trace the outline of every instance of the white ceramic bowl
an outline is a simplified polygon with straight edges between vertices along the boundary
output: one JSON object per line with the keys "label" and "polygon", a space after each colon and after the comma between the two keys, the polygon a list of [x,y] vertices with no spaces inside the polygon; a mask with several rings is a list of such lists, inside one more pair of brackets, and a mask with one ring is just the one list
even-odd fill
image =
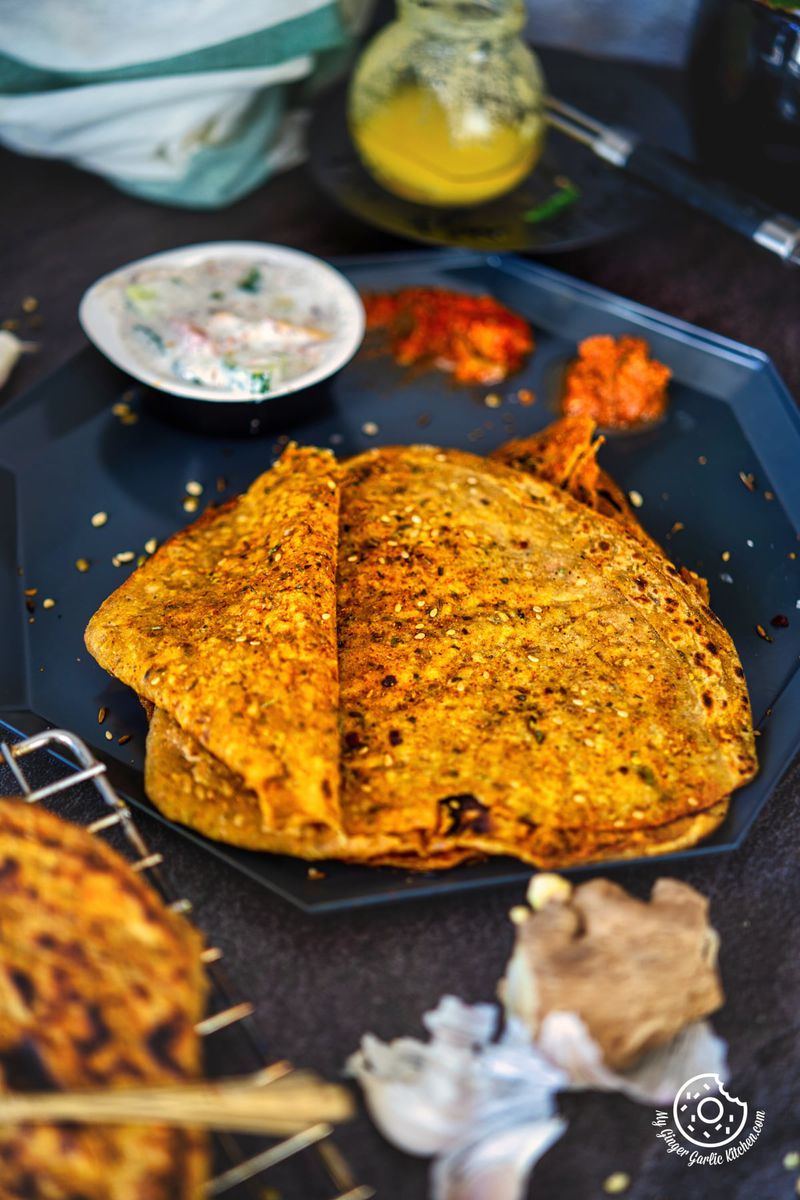
{"label": "white ceramic bowl", "polygon": [[[170,394],[208,403],[230,405],[232,401],[252,407],[307,389],[332,375],[350,360],[363,340],[365,321],[363,304],[357,292],[341,273],[319,258],[288,247],[260,242],[223,241],[186,246],[139,259],[100,278],[84,293],[79,308],[79,320],[86,335],[107,358],[122,370],[151,387]],[[249,396],[237,390],[216,388],[184,381],[169,373],[151,369],[139,359],[122,337],[119,315],[120,298],[128,276],[139,269],[152,266],[185,268],[209,258],[218,259],[244,259],[258,266],[290,266],[302,275],[303,287],[308,287],[335,312],[335,325],[321,362],[312,369],[279,385],[264,395]]]}

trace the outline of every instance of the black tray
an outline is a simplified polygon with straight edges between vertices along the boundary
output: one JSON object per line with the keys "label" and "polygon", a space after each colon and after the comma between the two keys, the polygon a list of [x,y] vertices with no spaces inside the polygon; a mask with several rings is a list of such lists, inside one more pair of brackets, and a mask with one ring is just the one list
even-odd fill
{"label": "black tray", "polygon": [[[645,498],[639,514],[647,530],[666,545],[674,559],[708,576],[714,608],[734,637],[746,672],[759,736],[760,775],[735,795],[725,825],[706,843],[669,859],[736,849],[800,745],[800,626],[798,561],[788,556],[800,548],[800,414],[766,356],[529,262],[472,253],[430,251],[347,261],[341,266],[359,288],[381,288],[421,282],[490,292],[533,321],[538,349],[527,367],[500,390],[502,407],[486,408],[483,388],[454,388],[443,375],[407,375],[386,359],[360,355],[321,393],[319,411],[297,423],[290,400],[274,402],[275,432],[349,454],[378,443],[428,441],[484,453],[507,438],[534,431],[552,420],[562,369],[579,339],[596,332],[641,332],[675,374],[666,422],[648,432],[610,438],[600,458],[622,485]],[[48,721],[74,730],[108,759],[113,778],[133,802],[151,808],[140,786],[146,721],[133,693],[107,677],[82,648],[82,631],[95,608],[132,568],[112,566],[114,553],[141,550],[150,536],[161,540],[192,518],[181,508],[186,481],[201,480],[208,500],[240,490],[271,463],[281,447],[279,437],[238,440],[198,436],[162,423],[133,396],[138,422],[126,426],[110,410],[131,383],[90,348],[63,369],[9,407],[0,418],[0,612],[5,645],[0,666],[0,713],[10,727],[29,733]],[[531,871],[515,861],[499,859],[438,874],[408,876],[404,871],[324,864],[325,879],[309,881],[305,862],[235,850],[182,830],[185,835],[305,910],[329,910],[519,882]],[[515,392],[522,386],[534,390],[536,404],[520,406]],[[38,587],[35,614],[26,612],[24,588]],[[100,509],[108,513],[107,525],[95,530],[89,518]],[[74,563],[82,556],[92,561],[90,571],[79,574]],[[769,624],[777,613],[789,617],[788,629]],[[740,481],[739,472],[755,475],[753,492]],[[366,421],[378,423],[377,437],[363,435]],[[110,710],[102,728],[96,718],[102,705]],[[755,632],[758,624],[775,640],[769,644]],[[228,483],[223,494],[214,487],[219,476]],[[121,747],[116,739],[127,732],[134,738]]]}

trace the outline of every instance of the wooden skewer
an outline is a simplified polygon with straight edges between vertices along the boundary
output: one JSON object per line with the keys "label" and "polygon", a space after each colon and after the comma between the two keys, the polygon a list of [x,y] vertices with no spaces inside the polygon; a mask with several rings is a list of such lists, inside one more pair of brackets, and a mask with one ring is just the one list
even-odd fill
{"label": "wooden skewer", "polygon": [[240,1079],[137,1088],[29,1094],[8,1094],[0,1096],[0,1124],[71,1121],[96,1124],[157,1124],[280,1136],[291,1135],[319,1122],[336,1123],[349,1119],[353,1112],[353,1100],[346,1088],[328,1083],[308,1072],[292,1072],[276,1079],[274,1072],[268,1070]]}

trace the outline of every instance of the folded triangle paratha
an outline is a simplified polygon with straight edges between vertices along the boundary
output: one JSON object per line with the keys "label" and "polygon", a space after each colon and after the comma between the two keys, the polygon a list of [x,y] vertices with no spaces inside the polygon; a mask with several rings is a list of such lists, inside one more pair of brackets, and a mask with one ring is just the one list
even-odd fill
{"label": "folded triangle paratha", "polygon": [[640,528],[618,489],[608,513],[607,484],[594,465],[591,431],[563,421],[530,443],[513,444],[513,457],[546,477],[542,479],[464,453],[421,447],[378,449],[341,467],[342,499],[338,592],[342,797],[340,829],[275,821],[234,766],[208,754],[191,729],[156,711],[148,742],[147,789],[165,813],[221,840],[313,858],[334,857],[423,868],[447,865],[481,853],[509,853],[542,865],[661,852],[697,842],[724,818],[729,792],[752,776],[756,763],[744,676],[729,637],[707,607],[695,578],[684,578]]}
{"label": "folded triangle paratha", "polygon": [[275,467],[257,479],[246,493],[218,509],[212,509],[169,541],[104,602],[87,627],[86,644],[99,663],[149,702],[167,712],[211,754],[238,774],[257,796],[265,824],[279,828],[333,830],[340,829],[337,710],[336,600],[335,585],[339,495],[335,461],[329,452],[289,446]]}

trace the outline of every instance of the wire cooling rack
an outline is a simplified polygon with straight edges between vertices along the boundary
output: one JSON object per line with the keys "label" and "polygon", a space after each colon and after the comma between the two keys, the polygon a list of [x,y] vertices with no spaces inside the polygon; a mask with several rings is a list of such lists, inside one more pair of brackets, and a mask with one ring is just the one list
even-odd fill
{"label": "wire cooling rack", "polygon": [[[163,856],[150,851],[128,808],[108,781],[105,765],[95,758],[84,742],[71,732],[54,728],[15,743],[0,742],[0,756],[16,782],[21,797],[28,803],[48,802],[48,807],[70,808],[69,818],[83,824],[92,835],[101,835],[128,859],[134,871],[146,876],[174,913],[190,914],[193,906],[186,897],[175,898],[162,874]],[[221,1168],[206,1185],[206,1197],[263,1196],[269,1192],[253,1190],[267,1171],[292,1158],[298,1164],[312,1151],[329,1187],[336,1188],[331,1200],[367,1200],[375,1194],[371,1187],[356,1184],[350,1167],[330,1137],[333,1128],[326,1124],[317,1124],[277,1143],[252,1147],[253,1139],[242,1139],[221,1133],[215,1135]],[[253,1018],[253,1005],[237,998],[220,965],[222,951],[209,945],[201,954],[210,983],[211,1012],[195,1028],[204,1041],[207,1066],[216,1056],[229,1075],[232,1068],[249,1072],[263,1067],[270,1059],[260,1030]],[[56,777],[44,786],[32,788],[21,762],[36,753],[47,755]],[[85,784],[93,785],[98,816],[86,819]],[[288,1064],[277,1064],[276,1076],[285,1077]],[[85,796],[76,810],[76,788]]]}

